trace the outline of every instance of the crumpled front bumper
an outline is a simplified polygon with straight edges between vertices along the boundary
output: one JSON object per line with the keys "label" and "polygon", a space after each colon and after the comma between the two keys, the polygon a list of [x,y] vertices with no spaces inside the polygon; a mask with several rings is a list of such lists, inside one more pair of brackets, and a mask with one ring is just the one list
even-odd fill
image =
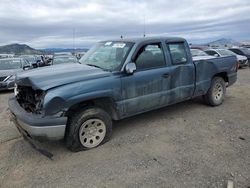
{"label": "crumpled front bumper", "polygon": [[25,111],[19,104],[14,96],[9,99],[9,108],[11,112],[12,117],[12,121],[13,121],[20,132],[26,136],[30,137],[37,140],[60,140],[64,138],[67,120],[67,117],[53,117],[49,116],[43,117],[40,115],[32,114]]}

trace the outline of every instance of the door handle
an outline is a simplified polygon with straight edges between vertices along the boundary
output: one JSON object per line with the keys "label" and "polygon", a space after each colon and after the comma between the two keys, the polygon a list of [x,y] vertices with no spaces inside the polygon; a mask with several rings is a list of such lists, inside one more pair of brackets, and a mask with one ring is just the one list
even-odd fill
{"label": "door handle", "polygon": [[163,78],[167,78],[171,75],[168,73],[166,73],[162,75]]}

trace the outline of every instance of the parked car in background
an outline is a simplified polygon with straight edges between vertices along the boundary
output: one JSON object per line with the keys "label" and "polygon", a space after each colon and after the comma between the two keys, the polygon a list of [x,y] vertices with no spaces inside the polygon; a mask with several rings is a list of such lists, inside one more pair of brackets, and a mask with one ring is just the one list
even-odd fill
{"label": "parked car in background", "polygon": [[62,64],[69,63],[78,63],[78,61],[76,57],[72,55],[56,55],[58,56],[54,56],[52,63],[52,65]]}
{"label": "parked car in background", "polygon": [[14,54],[0,54],[0,59],[7,58],[13,58],[14,56]]}
{"label": "parked car in background", "polygon": [[85,52],[78,52],[74,55],[76,56],[78,60],[87,53]]}
{"label": "parked car in background", "polygon": [[230,50],[235,53],[239,55],[246,56],[247,57],[249,66],[250,66],[250,48],[231,48],[228,50]]}
{"label": "parked car in background", "polygon": [[204,51],[206,52],[206,53],[213,56],[218,57],[222,57],[235,55],[237,58],[239,65],[240,68],[248,66],[248,62],[247,57],[240,55],[237,54],[227,49],[209,49]]}
{"label": "parked car in background", "polygon": [[26,60],[32,65],[36,63],[37,63],[37,61],[41,60],[41,57],[38,55],[22,55],[18,57],[22,58]]}
{"label": "parked car in background", "polygon": [[193,49],[199,49],[203,51],[209,48],[209,46],[205,45],[190,45],[190,48]]}
{"label": "parked car in background", "polygon": [[248,48],[249,49],[250,48],[250,44],[244,44],[242,45],[239,46],[243,48]]}
{"label": "parked car in background", "polygon": [[230,86],[236,82],[238,69],[236,56],[230,56],[198,61],[193,61],[188,44],[185,39],[173,37],[156,37],[152,38],[120,39],[100,42],[88,51],[80,60],[81,64],[75,63],[64,65],[50,66],[17,74],[16,80],[15,95],[9,99],[9,106],[14,121],[17,127],[23,135],[31,139],[46,140],[57,140],[64,139],[68,148],[74,151],[90,149],[98,146],[106,142],[111,138],[112,130],[112,121],[121,119],[166,106],[190,99],[199,96],[203,96],[206,103],[212,106],[221,105],[225,97],[226,85]]}
{"label": "parked car in background", "polygon": [[27,60],[20,58],[7,58],[5,59],[0,59],[0,90],[6,90],[13,89],[14,87],[15,74],[25,69],[29,69],[30,68],[30,64]]}
{"label": "parked car in background", "polygon": [[54,55],[55,56],[68,55],[72,55],[72,53],[70,52],[55,52]]}
{"label": "parked car in background", "polygon": [[190,50],[192,55],[192,56],[194,60],[209,59],[214,58],[214,56],[209,55],[205,52],[199,49],[192,49]]}

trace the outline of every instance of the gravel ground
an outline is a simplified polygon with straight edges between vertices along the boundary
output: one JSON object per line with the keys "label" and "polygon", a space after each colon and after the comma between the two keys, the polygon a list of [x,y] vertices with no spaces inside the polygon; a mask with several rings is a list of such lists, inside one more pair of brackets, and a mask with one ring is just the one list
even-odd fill
{"label": "gravel ground", "polygon": [[10,93],[0,93],[0,187],[120,187],[226,187],[228,180],[232,180],[236,187],[250,187],[250,68],[239,70],[237,83],[228,89],[226,98],[222,106],[216,107],[210,107],[203,104],[201,99],[196,99],[140,115],[114,123],[114,129],[112,139],[104,145],[92,150],[75,153],[68,151],[61,142],[51,143],[43,143],[42,146],[54,154],[53,160],[49,159],[35,150],[20,136],[15,127],[9,120],[7,101]]}

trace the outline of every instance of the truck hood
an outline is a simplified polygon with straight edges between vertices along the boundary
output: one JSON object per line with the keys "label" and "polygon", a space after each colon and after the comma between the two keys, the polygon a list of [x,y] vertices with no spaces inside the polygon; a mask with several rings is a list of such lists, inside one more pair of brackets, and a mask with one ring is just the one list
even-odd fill
{"label": "truck hood", "polygon": [[112,74],[109,72],[104,71],[101,69],[85,65],[73,63],[69,63],[71,64],[63,64],[45,67],[34,69],[17,74],[16,79],[16,80],[17,85],[25,86],[29,86],[31,87],[35,90],[46,90],[63,85],[82,81],[94,79],[110,76]]}
{"label": "truck hood", "polygon": [[237,60],[247,60],[247,57],[246,56],[238,55],[237,56]]}

